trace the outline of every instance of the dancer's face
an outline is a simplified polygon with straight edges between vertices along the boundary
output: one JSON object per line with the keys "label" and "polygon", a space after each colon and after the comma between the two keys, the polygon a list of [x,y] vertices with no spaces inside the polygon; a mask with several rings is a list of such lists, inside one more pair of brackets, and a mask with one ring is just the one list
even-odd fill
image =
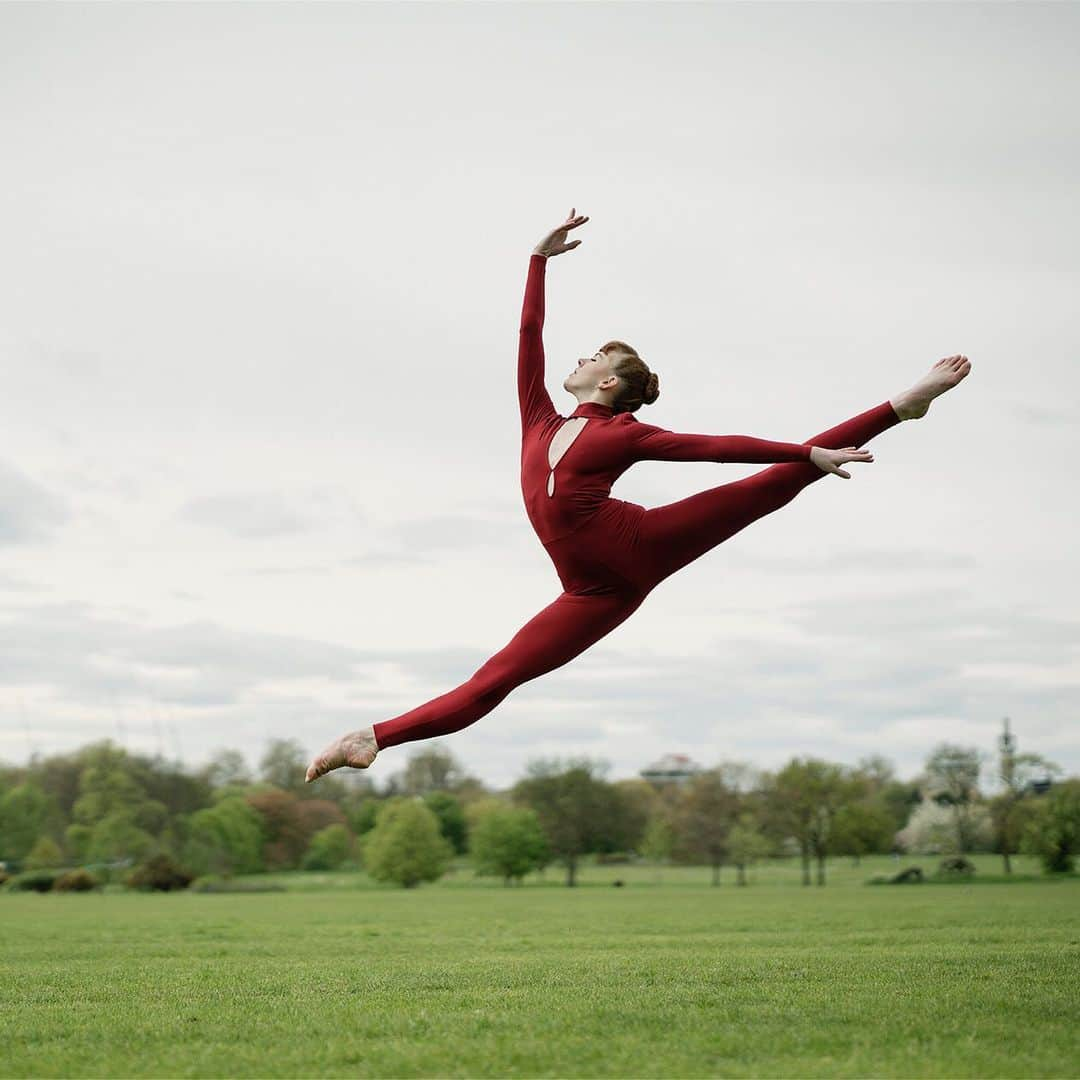
{"label": "dancer's face", "polygon": [[592,356],[578,359],[575,367],[566,378],[563,385],[566,390],[581,398],[587,398],[599,391],[603,397],[604,392],[614,393],[618,386],[619,380],[614,368],[616,355],[605,353],[598,349]]}

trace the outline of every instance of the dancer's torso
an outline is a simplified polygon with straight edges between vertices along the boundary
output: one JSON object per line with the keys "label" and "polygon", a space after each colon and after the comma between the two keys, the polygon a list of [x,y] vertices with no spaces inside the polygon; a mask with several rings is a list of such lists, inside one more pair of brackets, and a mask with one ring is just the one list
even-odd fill
{"label": "dancer's torso", "polygon": [[612,415],[608,407],[588,403],[578,406],[569,418],[553,413],[528,429],[523,436],[521,459],[521,486],[528,518],[553,561],[565,587],[577,591],[627,586],[625,560],[631,555],[638,521],[645,508],[609,497],[613,483],[631,464],[627,426],[637,422],[628,412]]}

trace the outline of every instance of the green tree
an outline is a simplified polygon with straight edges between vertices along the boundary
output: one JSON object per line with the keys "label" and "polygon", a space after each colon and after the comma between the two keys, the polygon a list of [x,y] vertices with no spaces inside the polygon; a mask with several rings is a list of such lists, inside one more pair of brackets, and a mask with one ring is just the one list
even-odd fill
{"label": "green tree", "polygon": [[38,837],[25,860],[25,868],[29,870],[48,869],[59,867],[64,863],[63,853],[60,847],[52,837],[45,834]]}
{"label": "green tree", "polygon": [[887,853],[892,847],[895,834],[894,820],[888,809],[880,800],[864,796],[839,807],[834,820],[832,850],[838,854],[852,855],[856,866],[863,855],[874,853]]}
{"label": "green tree", "polygon": [[252,784],[252,778],[244,755],[237,750],[221,749],[215,752],[211,760],[202,770],[200,775],[213,790],[224,788],[242,788]]}
{"label": "green tree", "polygon": [[310,842],[302,862],[302,869],[307,870],[337,870],[349,857],[353,842],[351,834],[346,825],[338,823],[329,825],[315,833]]}
{"label": "green tree", "polygon": [[656,881],[662,879],[659,867],[671,857],[675,843],[675,832],[668,813],[663,809],[658,809],[648,821],[639,848],[640,854],[656,866]]}
{"label": "green tree", "polygon": [[50,812],[49,798],[36,784],[22,783],[9,789],[0,799],[0,860],[21,860],[31,851],[38,836],[44,828]]}
{"label": "green tree", "polygon": [[478,816],[471,833],[470,851],[477,875],[501,876],[506,886],[515,880],[519,883],[525,875],[546,865],[550,854],[537,813],[526,807],[492,806]]}
{"label": "green tree", "polygon": [[1038,799],[1023,838],[1023,850],[1040,858],[1047,873],[1071,873],[1075,867],[1075,856],[1080,850],[1080,778],[1071,778],[1053,785],[1048,794]]}
{"label": "green tree", "polygon": [[439,821],[441,834],[451,845],[456,854],[464,854],[467,847],[467,827],[464,809],[456,797],[445,791],[429,791],[423,799],[425,805],[435,814]]}
{"label": "green tree", "polygon": [[513,795],[516,802],[529,806],[536,811],[551,851],[567,870],[566,886],[574,886],[580,857],[591,852],[619,850],[625,835],[620,818],[622,802],[614,788],[599,777],[600,765],[586,760],[571,761],[565,766],[556,759],[539,760],[528,763],[526,776],[514,786]]}
{"label": "green tree", "polygon": [[264,823],[262,817],[244,798],[234,796],[222,800],[213,806],[197,811],[188,819],[183,850],[183,862],[198,874],[215,873],[227,875],[259,872],[263,869]]}
{"label": "green tree", "polygon": [[754,813],[744,810],[732,826],[727,837],[728,857],[735,866],[737,874],[736,881],[739,886],[747,885],[746,868],[770,854],[771,846]]}
{"label": "green tree", "polygon": [[1032,794],[1035,782],[1061,773],[1060,767],[1037,754],[1030,753],[1020,754],[1016,752],[1016,740],[1009,730],[1009,721],[1006,717],[1003,722],[1003,732],[999,739],[998,778],[1002,791],[989,802],[996,845],[1003,858],[1005,874],[1011,874],[1011,854],[1018,850],[1025,819],[1020,804]]}
{"label": "green tree", "polygon": [[380,803],[378,799],[370,797],[363,800],[349,815],[349,822],[356,836],[363,836],[374,828]]}
{"label": "green tree", "polygon": [[408,888],[414,887],[423,881],[434,881],[443,875],[453,856],[452,846],[441,835],[438,818],[419,800],[406,797],[396,797],[386,801],[380,809],[375,827],[368,835],[364,851],[365,869],[376,880],[394,882]]}
{"label": "green tree", "polygon": [[119,837],[122,831],[119,823],[123,821],[139,832],[150,834],[160,831],[168,817],[168,808],[161,800],[149,798],[147,791],[137,777],[138,763],[122,749],[106,742],[88,747],[83,756],[84,765],[79,780],[78,796],[72,808],[73,821],[95,829],[107,819],[111,822],[100,835]]}
{"label": "green tree", "polygon": [[67,827],[64,833],[65,844],[74,863],[82,863],[86,861],[91,839],[93,834],[93,829],[89,826],[77,823],[73,823]]}
{"label": "green tree", "polygon": [[770,824],[782,836],[792,836],[798,844],[802,863],[802,885],[810,885],[811,858],[817,861],[817,885],[825,885],[825,859],[835,841],[834,824],[837,813],[841,807],[859,797],[865,789],[858,778],[850,776],[843,766],[817,759],[795,757],[767,782],[768,794],[767,804]]}
{"label": "green tree", "polygon": [[712,872],[712,886],[720,885],[720,868],[727,855],[728,834],[739,812],[739,795],[727,782],[720,769],[710,769],[696,775],[686,784],[678,815],[675,821],[676,852],[685,860],[693,860],[710,865]]}
{"label": "green tree", "polygon": [[938,746],[928,758],[925,771],[927,795],[937,804],[951,808],[957,851],[962,855],[971,851],[975,844],[974,812],[979,800],[980,752],[976,749],[945,743]]}
{"label": "green tree", "polygon": [[310,791],[310,785],[305,784],[305,776],[309,756],[298,742],[292,739],[275,739],[270,741],[260,761],[260,778],[275,788],[302,798]]}
{"label": "green tree", "polygon": [[650,821],[658,811],[662,801],[653,784],[641,778],[629,778],[615,781],[612,785],[621,802],[622,830],[624,834],[624,845],[627,850],[640,851]]}
{"label": "green tree", "polygon": [[131,811],[116,810],[100,820],[93,826],[86,855],[87,861],[91,863],[109,864],[139,859],[150,852],[155,846],[153,836],[137,825],[135,815]]}

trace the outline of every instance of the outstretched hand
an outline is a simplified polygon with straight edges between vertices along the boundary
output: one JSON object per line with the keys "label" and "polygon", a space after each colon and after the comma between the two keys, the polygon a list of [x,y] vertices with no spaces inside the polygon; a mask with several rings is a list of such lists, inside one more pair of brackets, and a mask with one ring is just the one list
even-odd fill
{"label": "outstretched hand", "polygon": [[853,461],[872,462],[874,457],[869,451],[859,450],[854,447],[850,447],[839,449],[831,449],[814,446],[811,451],[810,460],[825,472],[830,472],[847,479],[851,478],[849,473],[837,466]]}
{"label": "outstretched hand", "polygon": [[548,257],[560,254],[579,246],[582,241],[578,240],[567,243],[566,238],[568,230],[576,227],[589,220],[587,216],[575,215],[575,208],[571,208],[570,214],[565,222],[547,235],[534,249],[534,253]]}

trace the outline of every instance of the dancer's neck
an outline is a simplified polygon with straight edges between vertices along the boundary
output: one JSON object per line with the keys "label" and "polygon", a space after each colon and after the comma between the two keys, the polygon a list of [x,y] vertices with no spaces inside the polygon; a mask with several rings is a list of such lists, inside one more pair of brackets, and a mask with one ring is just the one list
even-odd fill
{"label": "dancer's neck", "polygon": [[571,417],[585,417],[608,418],[614,415],[614,411],[613,407],[599,402],[587,401],[578,404]]}

